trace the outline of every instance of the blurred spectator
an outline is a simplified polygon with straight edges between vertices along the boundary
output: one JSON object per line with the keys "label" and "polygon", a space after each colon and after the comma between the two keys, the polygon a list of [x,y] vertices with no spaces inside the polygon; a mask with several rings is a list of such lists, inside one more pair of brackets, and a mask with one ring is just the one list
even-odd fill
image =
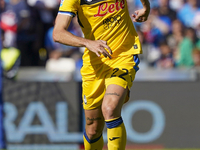
{"label": "blurred spectator", "polygon": [[178,20],[174,20],[172,23],[172,32],[167,35],[167,42],[170,48],[172,49],[173,53],[173,57],[175,62],[177,62],[180,56],[179,51],[179,45],[183,39],[183,35],[184,37],[183,32],[184,30],[182,25],[180,21]]}
{"label": "blurred spectator", "polygon": [[[82,53],[78,47],[69,46],[55,42],[54,43],[53,36],[53,27],[51,27],[47,32],[45,38],[45,48],[46,48],[49,55],[49,60],[47,60],[46,67],[47,70],[52,71],[59,71],[59,72],[64,70],[69,71],[77,71],[76,69],[78,69],[78,72],[79,72],[82,65]],[[68,29],[68,31],[77,36],[82,36],[82,32],[80,32],[80,28],[78,25],[77,18],[76,17],[72,18],[72,21]],[[74,78],[79,79],[77,75],[74,76],[76,77]],[[69,69],[67,70],[66,70],[66,66]],[[57,64],[56,66],[54,65]]]}
{"label": "blurred spectator", "polygon": [[31,11],[27,4],[25,0],[10,0],[11,6],[17,17],[17,47],[21,52],[21,66],[31,66],[38,65],[38,53],[34,46],[35,44],[35,37],[36,39],[35,32],[35,25],[34,21],[32,17]]}
{"label": "blurred spectator", "polygon": [[33,47],[33,51],[35,58],[31,58],[36,60],[33,65],[33,62],[29,63],[29,66],[44,66],[46,62],[47,58],[47,52],[45,48],[45,37],[48,30],[53,26],[53,22],[57,13],[59,4],[59,1],[57,0],[27,0],[27,4],[29,5],[31,12],[33,28],[32,27],[31,33],[35,33],[33,34],[35,41],[32,43],[35,44],[30,47]]}
{"label": "blurred spectator", "polygon": [[187,0],[187,1],[184,5],[178,12],[178,16],[177,16],[179,20],[183,23],[184,26],[189,27],[193,27],[194,18],[196,14],[200,11],[200,8],[198,6],[197,0]]}
{"label": "blurred spectator", "polygon": [[[59,59],[61,57],[73,57],[73,54],[78,53],[79,53],[79,48],[71,46],[64,45],[53,41],[53,36],[52,38],[53,32],[53,27],[51,27],[47,32],[45,38],[45,46],[49,54],[49,58],[52,59]],[[77,35],[76,30],[74,30],[73,26],[73,22],[72,22],[69,27],[68,29],[72,34]]]}
{"label": "blurred spectator", "polygon": [[53,26],[53,23],[58,10],[59,5],[59,1],[57,0],[27,0],[27,4],[31,7],[35,9],[36,12],[37,10],[37,12],[39,16],[38,16],[42,24],[41,23],[42,29],[41,27],[40,35],[44,35],[41,37],[43,38],[42,40],[44,43],[44,38],[45,34],[48,30],[49,28]]}
{"label": "blurred spectator", "polygon": [[150,15],[148,19],[145,23],[141,24],[141,30],[144,36],[144,41],[148,44],[147,49],[148,53],[147,54],[147,60],[149,65],[151,66],[155,66],[155,64],[159,58],[161,53],[159,49],[159,45],[160,41],[163,41],[165,37],[165,35],[169,33],[170,27],[167,23],[160,19],[158,11],[158,8],[153,8]]}
{"label": "blurred spectator", "polygon": [[3,72],[4,77],[11,79],[15,78],[17,74],[19,66],[20,66],[20,52],[17,48],[13,47],[12,47],[5,45],[6,41],[5,43],[5,33],[2,29],[1,33],[2,45],[3,46],[1,52],[1,60]]}
{"label": "blurred spectator", "polygon": [[0,8],[0,27],[5,31],[4,38],[5,39],[4,42],[5,45],[8,46],[16,47],[16,40],[17,24],[17,17],[15,12],[12,8],[12,5],[9,3],[5,3],[5,1],[4,0],[0,0],[0,5],[1,3]]}
{"label": "blurred spectator", "polygon": [[158,46],[159,41],[163,39],[164,38],[163,34],[168,32],[168,26],[163,22],[155,15],[151,14],[153,15],[150,15],[148,20],[144,23],[141,26],[141,31],[143,32],[145,41],[150,44],[153,44],[154,46]]}
{"label": "blurred spectator", "polygon": [[160,19],[162,20],[170,26],[171,26],[171,22],[176,19],[176,12],[170,8],[169,4],[169,0],[159,0],[159,7],[158,7]]}
{"label": "blurred spectator", "polygon": [[[47,32],[45,36],[45,48],[46,48],[49,55],[49,58],[56,59],[60,58],[61,57],[74,57],[74,54],[81,55],[83,54],[80,52],[80,48],[77,47],[69,46],[55,42],[54,43],[53,36],[53,27],[54,29],[53,25]],[[72,18],[72,21],[68,28],[68,31],[77,36],[82,36],[82,31],[81,31],[77,21],[77,17],[73,17],[75,18]],[[75,58],[73,59],[76,59],[76,55]]]}
{"label": "blurred spectator", "polygon": [[5,1],[4,0],[0,0],[0,13],[4,10],[5,6]]}
{"label": "blurred spectator", "polygon": [[166,41],[164,41],[160,43],[159,47],[161,51],[161,53],[160,57],[157,62],[156,65],[158,68],[167,69],[173,68],[175,65],[173,58],[172,50],[169,46]]}
{"label": "blurred spectator", "polygon": [[187,28],[185,32],[185,36],[181,43],[180,44],[179,48],[180,52],[180,59],[178,60],[178,64],[179,66],[190,67],[194,65],[193,55],[193,51],[196,47],[198,43],[198,39],[196,38],[196,34],[194,29],[190,28]]}

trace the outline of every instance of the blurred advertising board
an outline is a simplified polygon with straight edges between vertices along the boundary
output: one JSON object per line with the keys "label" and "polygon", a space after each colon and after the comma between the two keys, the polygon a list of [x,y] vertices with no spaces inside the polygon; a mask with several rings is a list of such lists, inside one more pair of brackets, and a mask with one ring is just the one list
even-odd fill
{"label": "blurred advertising board", "polygon": [[[20,80],[12,81],[4,79],[3,95],[5,116],[4,121],[8,149],[33,150],[48,149],[71,150],[79,149],[79,144],[82,143],[82,130],[84,127],[81,93],[81,82],[69,81],[71,82],[39,81],[28,81]],[[200,96],[199,92],[200,86],[200,80],[193,80],[179,81],[137,81],[133,83],[129,102],[124,105],[122,114],[127,131],[128,140],[127,145],[132,145],[136,147],[148,147],[171,148],[200,148],[200,132],[199,128],[200,124],[200,108]],[[106,142],[106,133],[104,133],[104,139]]]}

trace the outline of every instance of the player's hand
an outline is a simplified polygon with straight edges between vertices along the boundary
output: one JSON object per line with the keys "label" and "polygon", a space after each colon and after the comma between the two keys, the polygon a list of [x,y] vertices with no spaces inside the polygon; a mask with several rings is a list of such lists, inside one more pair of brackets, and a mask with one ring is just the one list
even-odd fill
{"label": "player's hand", "polygon": [[88,40],[86,47],[91,51],[95,53],[99,58],[102,53],[105,57],[109,57],[111,60],[112,56],[111,58],[112,51],[109,46],[108,46],[106,41],[101,40],[91,41],[93,40]]}
{"label": "player's hand", "polygon": [[143,22],[147,20],[150,12],[150,7],[146,8],[143,8],[139,10],[135,11],[135,14],[132,14],[133,19],[134,17],[133,21],[136,22]]}

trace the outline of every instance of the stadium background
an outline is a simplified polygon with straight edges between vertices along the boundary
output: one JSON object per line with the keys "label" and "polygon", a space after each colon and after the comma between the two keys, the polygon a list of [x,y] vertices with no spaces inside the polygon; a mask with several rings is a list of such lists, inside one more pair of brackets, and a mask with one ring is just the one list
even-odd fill
{"label": "stadium background", "polygon": [[[1,113],[0,131],[0,148],[4,148],[16,150],[77,150],[82,148],[82,132],[84,128],[84,124],[81,95],[81,78],[79,72],[82,62],[81,58],[83,50],[54,43],[51,38],[53,23],[59,4],[59,0],[50,0],[46,1],[38,0],[0,0],[0,4],[1,28],[3,44],[0,41],[0,49],[7,50],[9,57],[1,57],[2,67],[1,73],[3,77],[0,83],[0,87],[2,96],[0,109]],[[125,104],[123,110],[123,116],[125,124],[127,128],[128,137],[127,148],[140,149],[162,149],[166,148],[187,149],[196,149],[200,148],[200,122],[199,95],[200,83],[199,77],[200,55],[200,22],[199,17],[200,7],[198,0],[168,0],[150,0],[152,9],[149,21],[143,24],[134,24],[142,41],[144,54],[141,57],[140,70],[136,76],[136,79],[131,90],[131,98],[129,103]],[[69,31],[76,35],[82,36],[75,17]],[[133,1],[129,1],[129,9],[130,13],[141,6],[138,0]],[[167,2],[168,13],[161,11],[165,2]],[[173,24],[180,24],[175,29],[178,33],[173,30]],[[106,129],[103,136],[106,141]],[[8,53],[13,51],[17,53]]]}

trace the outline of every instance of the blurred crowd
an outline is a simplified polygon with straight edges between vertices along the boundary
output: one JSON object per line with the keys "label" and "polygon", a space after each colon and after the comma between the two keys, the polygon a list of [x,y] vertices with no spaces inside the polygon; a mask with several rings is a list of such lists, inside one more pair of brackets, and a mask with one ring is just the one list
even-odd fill
{"label": "blurred crowd", "polygon": [[[143,45],[143,55],[141,55],[141,60],[149,67],[162,68],[166,69],[166,68],[189,67],[200,66],[200,0],[150,0],[151,6],[151,12],[148,20],[144,23],[134,23],[136,29]],[[64,45],[53,42],[52,35],[53,27],[59,6],[60,0],[0,0],[0,26],[2,31],[3,47],[8,49],[15,48],[20,52],[20,66],[45,66],[47,61],[50,59],[58,60],[60,58],[73,58],[78,66],[81,66],[81,58],[83,51],[79,48]],[[76,17],[74,17],[69,27],[70,32],[78,36],[82,36],[82,33],[77,21]],[[130,14],[134,13],[134,11],[142,7],[140,0],[128,0],[128,3]]]}
{"label": "blurred crowd", "polygon": [[[21,66],[44,66],[47,60],[50,58],[58,59],[60,57],[65,56],[69,56],[76,51],[76,48],[66,46],[53,42],[52,37],[52,33],[54,22],[59,6],[60,0],[0,0],[0,13],[1,19],[0,26],[1,24],[3,43],[4,47],[14,47],[21,51],[21,57]],[[73,29],[76,27],[72,25],[70,27],[70,31],[73,31],[74,34],[80,30]]]}
{"label": "blurred crowd", "polygon": [[[143,45],[143,53],[144,51],[143,59],[148,66],[165,69],[169,68],[186,67],[200,66],[200,0],[151,0],[151,11],[150,15],[148,19],[145,23],[139,24],[135,24],[136,27]],[[141,7],[140,0],[134,0],[134,9],[137,9]]]}

